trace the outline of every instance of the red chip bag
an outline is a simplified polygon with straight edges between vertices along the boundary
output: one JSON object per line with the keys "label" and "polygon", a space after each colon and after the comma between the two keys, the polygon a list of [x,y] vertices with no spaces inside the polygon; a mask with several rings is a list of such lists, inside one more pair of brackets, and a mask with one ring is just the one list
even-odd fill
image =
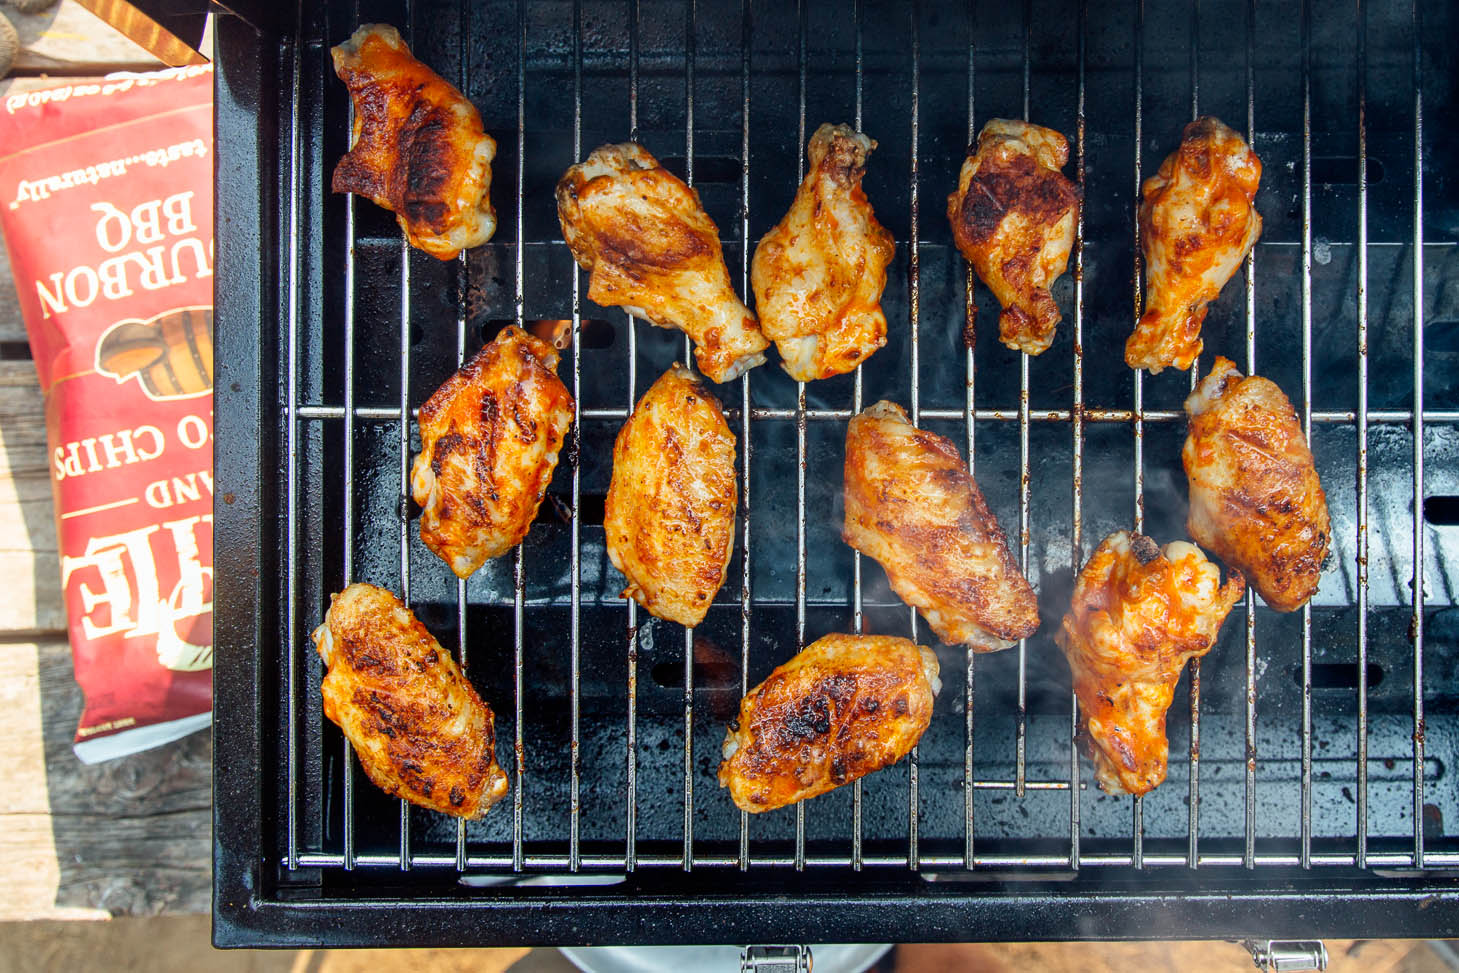
{"label": "red chip bag", "polygon": [[213,240],[212,69],[206,66],[119,76],[8,96],[0,110],[0,219],[45,403],[65,601],[76,675],[86,697],[74,751],[89,763],[163,744],[209,724],[211,714],[212,614],[212,288]]}

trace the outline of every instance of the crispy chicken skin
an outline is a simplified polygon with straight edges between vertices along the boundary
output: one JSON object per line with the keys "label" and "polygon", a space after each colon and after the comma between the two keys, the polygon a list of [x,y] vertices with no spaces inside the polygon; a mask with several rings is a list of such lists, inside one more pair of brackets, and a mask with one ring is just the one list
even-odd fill
{"label": "crispy chicken skin", "polygon": [[1186,660],[1200,657],[1209,651],[1229,610],[1246,589],[1240,573],[1234,573],[1221,585],[1219,568],[1190,543],[1176,540],[1162,550],[1149,537],[1120,530],[1106,537],[1077,577],[1071,606],[1055,639],[1070,662],[1083,732],[1099,786],[1107,793],[1141,795],[1155,788],[1166,778],[1168,751],[1164,719]]}
{"label": "crispy chicken skin", "polygon": [[956,447],[949,439],[914,427],[901,407],[882,400],[851,419],[846,442],[843,540],[881,564],[896,595],[920,611],[938,637],[948,644],[966,643],[977,652],[1004,649],[1036,632],[1039,620],[1035,595],[1010,553],[1004,535]]}
{"label": "crispy chicken skin", "polygon": [[1125,359],[1129,367],[1157,373],[1169,366],[1187,370],[1202,351],[1201,329],[1209,304],[1239,267],[1261,233],[1262,220],[1254,205],[1263,165],[1241,136],[1214,117],[1205,116],[1186,125],[1180,147],[1163,161],[1156,175],[1144,181],[1138,217],[1146,269],[1145,311],[1126,344]]}
{"label": "crispy chicken skin", "polygon": [[785,218],[760,241],[752,261],[751,278],[763,333],[776,342],[785,370],[798,381],[809,381],[849,372],[886,343],[886,318],[879,304],[894,251],[894,238],[877,220],[861,186],[867,159],[877,142],[847,126],[823,124],[808,142],[809,169]]}
{"label": "crispy chicken skin", "polygon": [[947,213],[957,247],[1001,303],[1000,341],[1009,348],[1037,356],[1049,347],[1061,315],[1049,289],[1065,270],[1075,239],[1081,197],[1079,188],[1060,172],[1068,159],[1068,141],[1054,130],[1016,120],[992,119],[981,129],[975,151],[963,162],[957,191],[949,196]]}
{"label": "crispy chicken skin", "polygon": [[764,362],[768,343],[755,318],[735,294],[722,253],[717,227],[703,210],[697,192],[663,168],[650,153],[635,143],[600,146],[583,162],[571,167],[557,184],[556,194],[559,218],[566,242],[578,264],[590,273],[588,298],[603,306],[617,306],[657,326],[681,330],[694,340],[698,368],[714,382],[725,382]]}
{"label": "crispy chicken skin", "polygon": [[527,533],[551,479],[565,435],[572,422],[575,402],[555,372],[559,357],[556,348],[514,326],[506,328],[440,387],[420,409],[418,417],[422,448],[412,467],[411,482],[414,501],[423,508],[420,527],[422,541],[463,578],[520,543]]}
{"label": "crispy chicken skin", "polygon": [[1187,524],[1191,537],[1244,574],[1269,606],[1288,613],[1304,605],[1316,592],[1329,547],[1331,530],[1325,495],[1294,408],[1276,384],[1259,376],[1243,377],[1232,362],[1219,356],[1212,370],[1185,402],[1190,428],[1181,455],[1190,486],[1190,507]]}
{"label": "crispy chicken skin", "polygon": [[494,717],[451,657],[391,591],[357,582],[333,597],[323,623],[311,635],[328,670],[321,684],[324,715],[338,725],[353,745],[370,780],[387,793],[423,807],[464,818],[478,818],[508,792],[508,779],[495,757]]}
{"label": "crispy chicken skin", "polygon": [[755,813],[776,809],[826,792],[897,762],[915,746],[930,723],[935,695],[940,689],[938,660],[932,651],[903,638],[831,634],[817,641],[777,668],[743,699],[723,743],[718,778],[740,810]]}
{"label": "crispy chicken skin", "polygon": [[718,402],[690,370],[676,363],[645,393],[614,441],[612,478],[605,504],[604,527],[609,558],[630,582],[622,595],[632,598],[657,617],[692,627],[701,622],[724,580],[732,549],[738,495],[735,474],[735,441]]}
{"label": "crispy chicken skin", "polygon": [[348,41],[331,49],[335,71],[351,92],[355,113],[350,151],[339,161],[333,176],[333,191],[361,195],[394,213],[410,244],[442,260],[454,259],[460,251],[489,241],[497,225],[489,194],[496,143],[484,131],[478,111],[459,91],[414,57],[393,26],[369,23],[358,28]]}

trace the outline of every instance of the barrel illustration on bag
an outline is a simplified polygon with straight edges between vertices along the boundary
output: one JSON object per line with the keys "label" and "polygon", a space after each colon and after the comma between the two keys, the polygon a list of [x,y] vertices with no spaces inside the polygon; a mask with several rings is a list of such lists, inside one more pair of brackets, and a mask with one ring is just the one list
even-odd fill
{"label": "barrel illustration on bag", "polygon": [[96,370],[121,384],[135,377],[147,396],[155,400],[186,398],[210,392],[213,385],[212,307],[191,307],[171,310],[145,321],[130,319],[113,324],[101,337],[96,350]]}

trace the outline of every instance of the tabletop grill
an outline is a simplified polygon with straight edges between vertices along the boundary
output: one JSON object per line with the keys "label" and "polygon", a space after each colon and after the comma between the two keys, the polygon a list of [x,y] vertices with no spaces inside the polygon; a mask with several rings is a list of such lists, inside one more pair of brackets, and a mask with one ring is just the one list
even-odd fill
{"label": "tabletop grill", "polygon": [[[1459,464],[1459,193],[1453,180],[1456,10],[1447,4],[1080,3],[1046,0],[1000,5],[653,0],[456,3],[363,0],[282,10],[238,4],[218,29],[217,580],[215,939],[219,944],[844,941],[1165,936],[1459,935],[1459,802],[1449,764],[1459,758]],[[866,191],[899,244],[885,300],[891,341],[852,376],[799,386],[771,364],[717,390],[739,441],[741,508],[729,581],[697,631],[658,621],[621,599],[600,529],[613,437],[638,394],[686,349],[684,339],[590,304],[557,225],[551,190],[560,173],[599,143],[636,138],[699,189],[743,291],[753,244],[785,212],[803,170],[805,137],[819,122],[846,120],[878,139]],[[1284,617],[1247,598],[1176,691],[1169,781],[1143,800],[1101,795],[1074,741],[1078,709],[1053,635],[1081,561],[1109,530],[1134,526],[1164,541],[1184,536],[1183,403],[1197,373],[1132,374],[1119,355],[1141,302],[1137,190],[1198,113],[1214,113],[1246,135],[1263,160],[1263,238],[1206,320],[1204,367],[1219,353],[1280,383],[1299,410],[1329,495],[1334,555],[1313,605]],[[939,647],[944,685],[932,726],[909,760],[833,794],[761,817],[739,813],[713,781],[723,729],[741,694],[804,644],[832,630],[934,637],[839,537],[842,446],[848,417],[881,397],[907,405],[916,422],[959,440],[1041,599],[1039,635],[997,656]],[[357,579],[401,592],[492,705],[511,798],[469,825],[386,798],[363,777],[346,741],[319,713],[320,664],[307,638],[333,592]],[[420,543],[406,476],[418,443],[412,410],[504,323],[572,322],[561,371],[580,408],[543,512],[522,548],[459,583]],[[328,47],[367,21],[395,23],[420,57],[468,93],[499,145],[493,191],[501,226],[488,245],[445,264],[406,247],[390,214],[327,190],[351,123],[348,97],[329,67]],[[953,248],[942,204],[975,131],[993,116],[1023,116],[1065,132],[1086,202],[1070,271],[1054,294],[1067,314],[1052,349],[1032,360],[997,344],[995,303]]]}

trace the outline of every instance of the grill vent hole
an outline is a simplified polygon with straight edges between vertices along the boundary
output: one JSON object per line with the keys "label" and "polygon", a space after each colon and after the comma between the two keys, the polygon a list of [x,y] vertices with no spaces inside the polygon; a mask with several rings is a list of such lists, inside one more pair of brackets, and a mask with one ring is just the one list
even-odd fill
{"label": "grill vent hole", "polygon": [[1452,526],[1459,525],[1459,496],[1447,495],[1443,496],[1433,496],[1425,498],[1423,508],[1425,520],[1432,525],[1441,526]]}
{"label": "grill vent hole", "polygon": [[[1313,663],[1312,668],[1312,685],[1314,690],[1356,690],[1358,686],[1358,669],[1356,663]],[[1370,662],[1367,666],[1367,687],[1370,691],[1382,684],[1385,674],[1381,665]],[[1300,687],[1302,683],[1302,671],[1300,666],[1294,666],[1291,670],[1293,681]]]}

